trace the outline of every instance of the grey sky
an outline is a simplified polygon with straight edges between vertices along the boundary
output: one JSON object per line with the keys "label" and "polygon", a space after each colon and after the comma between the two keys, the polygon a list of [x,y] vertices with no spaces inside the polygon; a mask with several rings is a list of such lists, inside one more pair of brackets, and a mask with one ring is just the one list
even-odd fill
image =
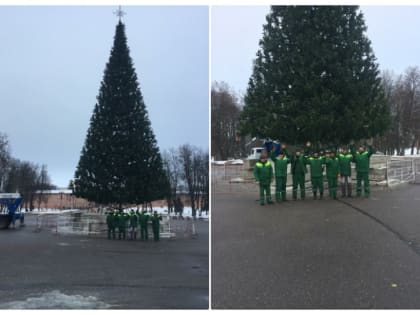
{"label": "grey sky", "polygon": [[[259,47],[258,43],[262,36],[262,26],[265,22],[265,17],[269,12],[269,6],[212,6],[211,35],[211,71],[212,81],[224,81],[230,85],[232,89],[240,94],[245,93],[248,81],[252,71],[252,63]],[[371,42],[381,70],[390,70],[397,74],[403,73],[406,68],[410,66],[420,65],[420,6],[361,6],[360,8],[364,14],[366,24],[368,28],[367,35]]]}
{"label": "grey sky", "polygon": [[[113,14],[117,6],[66,6],[48,7],[0,6],[0,109],[0,131],[9,135],[13,157],[41,164],[47,164],[53,183],[65,187],[73,176],[85,138],[105,67],[112,46],[117,18]],[[208,149],[208,88],[209,84],[208,7],[204,6],[127,6],[122,9],[127,13],[123,19],[130,49],[151,123],[161,151],[187,143]]]}

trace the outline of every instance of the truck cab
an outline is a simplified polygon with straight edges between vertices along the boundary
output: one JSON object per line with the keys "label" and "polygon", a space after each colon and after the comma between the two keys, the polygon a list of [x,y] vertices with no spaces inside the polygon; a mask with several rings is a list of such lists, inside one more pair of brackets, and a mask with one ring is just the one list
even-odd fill
{"label": "truck cab", "polygon": [[250,155],[248,155],[247,159],[250,160],[258,160],[260,157],[261,153],[264,148],[262,147],[255,147],[251,148],[251,152]]}

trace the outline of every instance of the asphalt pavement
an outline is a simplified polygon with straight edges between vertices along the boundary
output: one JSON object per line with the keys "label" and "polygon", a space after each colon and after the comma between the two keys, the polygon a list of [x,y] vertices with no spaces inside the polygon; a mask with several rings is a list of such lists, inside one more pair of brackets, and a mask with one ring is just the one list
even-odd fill
{"label": "asphalt pavement", "polygon": [[22,309],[93,309],[100,308],[123,309],[208,309],[208,274],[208,222],[196,221],[196,227],[198,236],[194,238],[178,238],[174,240],[164,239],[156,243],[152,240],[147,242],[110,240],[102,238],[91,238],[86,236],[56,235],[45,229],[37,233],[33,225],[34,216],[27,215],[25,219],[28,225],[24,228],[0,231],[0,308],[5,309],[17,308]]}
{"label": "asphalt pavement", "polygon": [[306,200],[290,201],[263,206],[259,206],[257,186],[249,186],[245,189],[234,185],[220,189],[213,187],[212,211],[212,307],[217,309],[420,309],[420,185],[403,185],[392,191],[373,189],[370,198],[345,198],[337,200],[312,200],[309,195]]}

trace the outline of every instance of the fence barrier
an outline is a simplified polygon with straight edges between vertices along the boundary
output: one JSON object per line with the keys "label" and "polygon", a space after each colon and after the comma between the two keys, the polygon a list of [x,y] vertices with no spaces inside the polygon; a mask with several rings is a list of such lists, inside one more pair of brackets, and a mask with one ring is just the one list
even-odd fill
{"label": "fence barrier", "polygon": [[[91,237],[107,237],[107,233],[106,214],[90,213],[82,211],[73,211],[75,212],[57,213],[42,213],[36,215],[35,231],[48,230],[56,234],[66,234],[83,235]],[[185,218],[171,215],[162,215],[162,220],[160,224],[160,238],[177,238],[194,237],[198,235],[195,227],[195,221],[189,217]],[[148,230],[150,238],[153,238],[151,223],[150,221]],[[127,235],[129,235],[129,229],[127,228]],[[139,228],[137,234],[139,237]]]}
{"label": "fence barrier", "polygon": [[[404,183],[420,183],[420,156],[406,156],[402,157],[379,155],[372,155],[370,163],[370,169],[369,176],[371,184],[389,188]],[[253,176],[252,169],[247,162],[242,165],[234,165],[230,164],[220,165],[212,165],[211,173],[212,185],[212,191],[216,193],[231,193],[239,191],[257,191],[258,189]],[[290,164],[288,170],[287,186],[289,191],[291,189],[292,179],[290,172]],[[356,173],[354,164],[352,162],[352,178],[354,183],[356,179]],[[306,174],[306,182],[310,183],[310,174]],[[305,186],[309,192],[311,189],[310,184]],[[325,170],[324,171],[324,185],[326,185]]]}

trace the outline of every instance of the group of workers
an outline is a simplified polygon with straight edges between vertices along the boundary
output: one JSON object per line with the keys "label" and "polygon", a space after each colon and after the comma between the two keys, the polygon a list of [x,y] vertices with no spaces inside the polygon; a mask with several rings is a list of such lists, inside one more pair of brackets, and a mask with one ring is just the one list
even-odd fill
{"label": "group of workers", "polygon": [[[353,147],[348,148],[346,147],[336,153],[332,150],[326,150],[323,152],[311,149],[311,144],[309,141],[304,152],[298,147],[293,155],[288,152],[284,144],[281,145],[281,150],[276,154],[274,148],[269,152],[263,150],[260,157],[255,166],[254,171],[254,177],[259,184],[260,192],[260,204],[264,205],[266,200],[267,204],[272,204],[270,187],[272,179],[275,177],[276,189],[275,197],[277,202],[286,201],[287,164],[291,163],[291,168],[293,191],[292,195],[293,200],[297,200],[298,186],[300,189],[300,196],[303,201],[305,198],[305,175],[309,164],[313,196],[316,200],[319,191],[319,200],[323,198],[324,187],[323,182],[323,175],[324,167],[326,167],[326,174],[328,185],[329,194],[332,199],[337,199],[337,193],[338,179],[341,178],[341,185],[342,197],[352,197],[351,170],[351,163],[355,163],[357,183],[356,193],[358,197],[361,196],[362,186],[363,181],[365,197],[369,197],[370,193],[369,176],[370,158],[373,153],[371,146],[366,150],[362,144],[356,152]],[[274,165],[274,171],[271,163],[268,159],[268,152]]]}
{"label": "group of workers", "polygon": [[108,239],[116,239],[116,229],[118,229],[118,239],[121,240],[121,239],[126,240],[126,231],[128,227],[130,241],[131,240],[136,240],[138,227],[140,227],[140,235],[142,241],[148,241],[148,225],[150,221],[152,224],[153,235],[154,241],[159,241],[160,227],[160,222],[162,218],[155,210],[152,216],[145,210],[141,211],[137,210],[136,213],[133,209],[128,213],[121,211],[115,211],[111,209],[107,214],[106,221],[108,229]]}

